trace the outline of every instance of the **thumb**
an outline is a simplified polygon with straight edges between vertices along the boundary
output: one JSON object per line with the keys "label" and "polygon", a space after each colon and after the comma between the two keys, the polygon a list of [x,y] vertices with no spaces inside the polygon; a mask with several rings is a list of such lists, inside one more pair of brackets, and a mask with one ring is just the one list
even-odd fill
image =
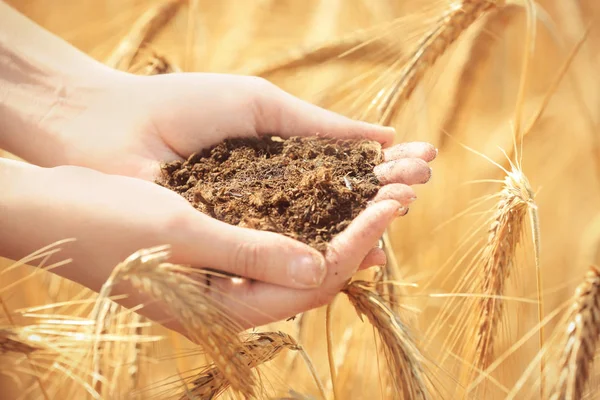
{"label": "thumb", "polygon": [[326,263],[323,255],[308,245],[279,234],[233,226],[201,214],[194,218],[194,222],[185,222],[187,229],[179,249],[173,249],[174,256],[178,254],[184,259],[178,261],[199,267],[210,268],[243,277],[290,288],[302,289],[319,287],[326,275]]}
{"label": "thumb", "polygon": [[232,310],[232,314],[239,316],[243,315],[239,322],[246,326],[259,326],[273,321],[277,321],[328,303],[340,290],[357,269],[360,263],[370,251],[395,217],[400,204],[393,200],[382,200],[368,207],[352,222],[348,228],[333,239],[327,253],[328,265],[327,277],[319,288],[308,290],[291,290],[282,287],[261,282],[253,282],[249,284],[235,284],[228,280],[215,281],[215,289],[230,296],[223,296],[223,306]]}
{"label": "thumb", "polygon": [[265,80],[257,79],[258,85],[262,86],[260,90],[254,91],[255,101],[255,129],[258,134],[271,134],[275,133],[283,137],[298,136],[308,136],[317,135],[325,137],[342,138],[362,138],[377,141],[386,147],[392,144],[395,133],[394,129],[351,119],[300,99],[286,92]]}

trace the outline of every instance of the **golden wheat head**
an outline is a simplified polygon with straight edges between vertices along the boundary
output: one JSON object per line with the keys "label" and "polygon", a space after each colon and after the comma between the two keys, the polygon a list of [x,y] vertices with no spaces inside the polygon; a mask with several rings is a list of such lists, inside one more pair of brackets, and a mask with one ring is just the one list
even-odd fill
{"label": "golden wheat head", "polygon": [[550,400],[573,400],[582,398],[586,387],[594,359],[600,334],[600,269],[595,266],[591,266],[588,271],[583,282],[578,286],[573,297],[570,313],[565,330],[564,342],[561,346],[562,354],[558,365],[559,375],[558,380],[551,393]]}
{"label": "golden wheat head", "polygon": [[407,327],[401,320],[386,304],[385,300],[374,291],[371,283],[364,281],[353,281],[343,289],[360,316],[364,315],[376,329],[383,343],[386,360],[391,371],[391,377],[397,396],[402,399],[431,399],[430,384],[423,367],[426,361],[417,346]]}
{"label": "golden wheat head", "polygon": [[493,357],[494,338],[497,332],[497,327],[503,313],[503,301],[500,297],[505,294],[505,287],[514,265],[515,261],[516,250],[522,238],[525,221],[528,209],[533,205],[533,193],[527,179],[519,169],[513,169],[506,177],[488,234],[488,241],[480,257],[482,268],[481,273],[483,277],[481,291],[483,295],[478,302],[478,325],[475,338],[475,356],[474,363],[477,368],[486,369]]}
{"label": "golden wheat head", "polygon": [[182,325],[189,338],[202,346],[207,354],[234,390],[248,396],[254,395],[255,378],[248,364],[242,361],[237,353],[243,345],[238,335],[241,329],[227,314],[220,304],[212,297],[208,287],[203,287],[201,280],[207,276],[201,270],[174,265],[164,261],[169,257],[169,246],[159,246],[154,248],[139,250],[117,266],[103,287],[94,315],[95,319],[101,321],[106,318],[106,305],[102,305],[102,301],[106,300],[113,285],[119,281],[128,281],[138,290],[161,302]]}
{"label": "golden wheat head", "polygon": [[[285,333],[281,332],[263,332],[261,333],[253,334],[251,339],[243,343],[236,353],[236,358],[246,365],[250,368],[255,368],[275,358],[283,349],[300,350],[300,348],[294,339]],[[180,400],[186,400],[191,398],[210,399],[216,398],[224,392],[230,385],[228,381],[223,375],[218,368],[212,367],[195,378],[191,383],[191,387],[181,396]]]}

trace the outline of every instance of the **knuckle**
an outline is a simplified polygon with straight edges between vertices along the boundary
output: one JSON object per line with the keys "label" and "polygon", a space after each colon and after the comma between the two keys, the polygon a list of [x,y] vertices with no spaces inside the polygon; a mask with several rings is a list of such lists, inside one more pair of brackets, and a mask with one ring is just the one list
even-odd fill
{"label": "knuckle", "polygon": [[376,196],[376,200],[394,200],[412,194],[412,190],[409,186],[402,184],[393,184],[387,185],[382,187],[378,192]]}
{"label": "knuckle", "polygon": [[152,223],[148,224],[147,228],[148,230],[146,234],[151,237],[153,236],[160,239],[167,238],[182,243],[188,242],[190,237],[191,238],[198,236],[197,226],[199,225],[198,216],[190,213],[185,207],[181,207],[162,216],[162,218],[154,218]]}
{"label": "knuckle", "polygon": [[422,169],[429,169],[429,167],[428,163],[424,160],[420,158],[415,158],[413,159],[412,159],[415,166]]}
{"label": "knuckle", "polygon": [[260,132],[273,131],[278,131],[282,129],[284,118],[284,111],[285,107],[282,101],[284,92],[274,84],[263,78],[259,77],[249,77],[248,86],[249,93],[247,97],[248,101],[248,107],[253,113],[255,125],[255,129]]}
{"label": "knuckle", "polygon": [[233,272],[244,277],[249,277],[260,280],[264,277],[264,265],[260,262],[263,251],[263,246],[257,242],[241,242],[236,245],[230,255],[230,267]]}
{"label": "knuckle", "polygon": [[325,257],[327,264],[333,268],[337,269],[340,264],[342,260],[341,252],[339,248],[345,244],[344,238],[338,236],[333,238],[331,242],[327,248],[327,251]]}
{"label": "knuckle", "polygon": [[249,85],[252,89],[260,92],[265,91],[271,91],[275,89],[276,89],[276,85],[266,79],[262,77],[258,77],[252,76],[254,77],[247,77]]}
{"label": "knuckle", "polygon": [[167,216],[162,224],[162,228],[167,232],[180,232],[184,234],[188,233],[191,227],[191,222],[188,214],[180,211],[176,211],[171,213]]}

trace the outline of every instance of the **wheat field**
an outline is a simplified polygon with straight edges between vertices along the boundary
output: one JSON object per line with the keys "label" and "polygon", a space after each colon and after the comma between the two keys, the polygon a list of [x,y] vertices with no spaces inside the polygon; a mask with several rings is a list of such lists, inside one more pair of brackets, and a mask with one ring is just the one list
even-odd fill
{"label": "wheat field", "polygon": [[[8,0],[20,12],[98,60],[133,73],[220,72],[261,75],[294,95],[349,116],[396,127],[397,141],[431,141],[439,150],[430,183],[417,189],[418,200],[407,215],[392,224],[384,241],[390,259],[384,271],[366,270],[328,306],[243,334],[245,349],[220,349],[241,373],[229,375],[210,362],[215,353],[59,277],[32,267],[44,259],[44,253],[22,265],[2,259],[1,295],[4,314],[0,331],[1,398],[89,398],[128,399],[245,398],[233,389],[247,385],[240,375],[253,371],[256,398],[331,399],[600,399],[600,366],[593,364],[600,328],[600,298],[597,267],[600,261],[600,31],[594,22],[600,6],[595,0],[480,1],[320,0]],[[152,254],[147,263],[169,274],[160,254]],[[64,324],[32,323],[50,314],[64,318]],[[136,21],[158,12],[150,26],[140,30]],[[533,14],[535,36],[526,27]]]}

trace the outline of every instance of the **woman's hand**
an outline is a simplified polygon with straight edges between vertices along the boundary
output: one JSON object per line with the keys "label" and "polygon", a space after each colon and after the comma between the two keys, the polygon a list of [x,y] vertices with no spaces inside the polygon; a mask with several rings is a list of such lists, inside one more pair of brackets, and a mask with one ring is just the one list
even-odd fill
{"label": "woman's hand", "polygon": [[53,126],[61,140],[65,151],[64,160],[55,160],[55,164],[69,164],[83,166],[109,173],[131,176],[151,180],[157,177],[160,162],[186,158],[196,152],[233,137],[254,137],[266,134],[272,134],[284,137],[318,135],[332,137],[368,138],[388,146],[393,140],[393,129],[356,121],[328,111],[294,97],[261,78],[221,74],[183,73],[146,77],[113,72],[105,74],[94,90],[83,91],[76,104],[64,109],[61,126]]}
{"label": "woman's hand", "polygon": [[[282,319],[325,303],[334,296],[358,268],[386,263],[382,250],[374,247],[389,223],[397,216],[400,209],[415,199],[410,186],[393,182],[419,183],[429,179],[429,171],[403,166],[407,159],[401,158],[384,164],[376,171],[380,179],[388,184],[382,188],[372,204],[343,232],[335,237],[324,256],[307,245],[278,234],[237,227],[216,220],[197,211],[183,197],[153,183],[138,179],[101,173],[90,169],[69,166],[44,168],[7,160],[0,161],[0,186],[11,188],[0,200],[4,226],[0,233],[0,243],[5,256],[17,259],[58,240],[73,237],[76,241],[65,245],[64,256],[72,258],[73,262],[52,272],[98,291],[116,265],[136,250],[169,243],[172,250],[172,262],[203,268],[209,268],[248,278],[242,285],[232,285],[228,279],[215,279],[213,293],[247,327]],[[416,156],[426,166],[424,159],[431,159],[436,152],[427,146],[417,144],[390,148],[385,157]],[[164,320],[166,316],[160,306],[153,303],[141,311],[154,320]],[[128,290],[130,297],[122,303],[132,307],[145,299],[133,290]]]}

